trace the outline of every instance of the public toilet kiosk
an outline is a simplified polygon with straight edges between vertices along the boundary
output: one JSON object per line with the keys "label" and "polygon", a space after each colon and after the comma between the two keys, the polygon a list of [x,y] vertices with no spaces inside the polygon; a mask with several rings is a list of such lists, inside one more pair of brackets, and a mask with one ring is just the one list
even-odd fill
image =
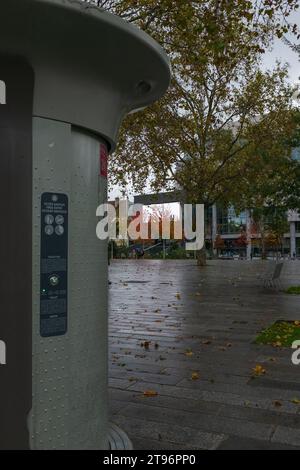
{"label": "public toilet kiosk", "polygon": [[0,282],[0,449],[109,449],[107,365],[107,289],[107,242],[96,237],[96,207],[107,200],[107,155],[115,149],[118,131],[123,118],[129,113],[144,107],[160,98],[168,88],[170,77],[170,65],[167,57],[159,45],[142,31],[113,15],[78,0],[9,0],[1,3],[0,54],[0,191],[1,195]]}

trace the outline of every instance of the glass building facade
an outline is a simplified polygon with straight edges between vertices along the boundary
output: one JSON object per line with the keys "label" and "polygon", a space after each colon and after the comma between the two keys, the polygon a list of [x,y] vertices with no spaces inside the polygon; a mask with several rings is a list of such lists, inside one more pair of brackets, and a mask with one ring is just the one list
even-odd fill
{"label": "glass building facade", "polygon": [[[249,212],[245,211],[237,214],[233,207],[217,207],[215,211],[216,217],[213,222],[212,210],[206,210],[206,228],[207,248],[212,249],[211,241],[214,233],[217,237],[214,247],[217,254],[223,256],[232,256],[237,255],[241,257],[260,256],[263,250],[261,235],[253,222],[247,220]],[[267,225],[273,223],[277,220],[281,227],[281,216],[286,222],[286,227],[284,235],[276,243],[276,238],[266,235],[264,242],[264,250],[267,256],[274,256],[279,253],[284,256],[291,256],[292,246],[290,236],[290,226],[287,218],[287,214],[270,210],[270,214],[266,217],[265,222]],[[296,236],[294,253],[300,257],[300,221],[295,223]],[[215,223],[215,232],[212,228]]]}
{"label": "glass building facade", "polygon": [[217,213],[217,230],[220,235],[229,234],[239,234],[246,230],[247,216],[246,212],[241,212],[240,214],[236,214],[234,208],[231,207],[227,208],[218,208]]}

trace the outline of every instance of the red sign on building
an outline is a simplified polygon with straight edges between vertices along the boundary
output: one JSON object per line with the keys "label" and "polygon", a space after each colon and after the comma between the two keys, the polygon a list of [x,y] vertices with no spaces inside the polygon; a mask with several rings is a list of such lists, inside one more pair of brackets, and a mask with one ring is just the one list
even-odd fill
{"label": "red sign on building", "polygon": [[106,146],[103,144],[101,144],[100,147],[100,176],[107,178],[108,174],[108,152]]}

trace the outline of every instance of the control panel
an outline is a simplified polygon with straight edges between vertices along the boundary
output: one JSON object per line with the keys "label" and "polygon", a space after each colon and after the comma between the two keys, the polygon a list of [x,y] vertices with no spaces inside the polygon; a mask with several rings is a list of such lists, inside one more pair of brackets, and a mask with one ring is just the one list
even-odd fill
{"label": "control panel", "polygon": [[66,334],[68,321],[68,198],[66,194],[50,193],[43,193],[41,203],[41,287],[40,298],[40,333],[42,337],[60,336]]}

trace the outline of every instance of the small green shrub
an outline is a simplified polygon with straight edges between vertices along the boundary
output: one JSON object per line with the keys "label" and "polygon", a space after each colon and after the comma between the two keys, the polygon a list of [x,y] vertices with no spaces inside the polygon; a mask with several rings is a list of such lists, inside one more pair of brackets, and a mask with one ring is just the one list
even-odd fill
{"label": "small green shrub", "polygon": [[300,286],[292,286],[285,290],[287,291],[284,291],[288,294],[296,295],[300,295]]}
{"label": "small green shrub", "polygon": [[272,325],[261,332],[258,336],[255,341],[256,344],[260,344],[271,345],[277,347],[290,347],[295,340],[300,340],[300,321],[278,321]]}

